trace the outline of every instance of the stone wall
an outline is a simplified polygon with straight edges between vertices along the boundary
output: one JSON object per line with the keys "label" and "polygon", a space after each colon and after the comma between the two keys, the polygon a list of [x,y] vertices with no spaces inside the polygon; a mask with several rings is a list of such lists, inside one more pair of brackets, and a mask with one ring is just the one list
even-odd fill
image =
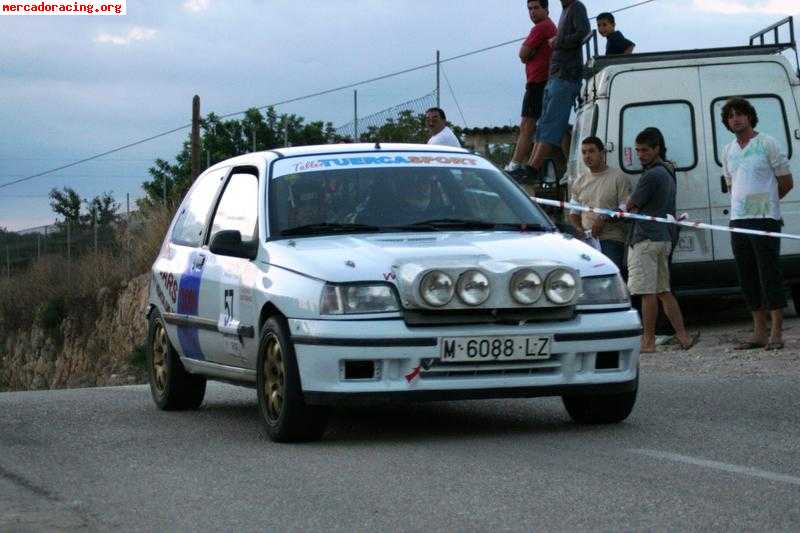
{"label": "stone wall", "polygon": [[23,390],[69,388],[140,383],[146,379],[143,369],[132,364],[133,354],[138,346],[145,345],[147,324],[144,316],[147,302],[147,274],[130,280],[114,300],[109,289],[102,289],[97,296],[97,308],[102,310],[93,326],[84,327],[77,317],[67,316],[56,331],[48,332],[35,325],[29,329],[8,333],[0,332],[0,390]]}

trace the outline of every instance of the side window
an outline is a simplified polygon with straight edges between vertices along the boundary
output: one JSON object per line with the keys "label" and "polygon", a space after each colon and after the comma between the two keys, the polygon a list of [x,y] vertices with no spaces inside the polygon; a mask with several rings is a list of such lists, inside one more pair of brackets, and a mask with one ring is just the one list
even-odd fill
{"label": "side window", "polygon": [[220,169],[200,176],[181,206],[171,237],[172,242],[176,244],[196,247],[201,245],[201,241],[207,218],[212,206],[213,200],[222,181],[227,173],[228,169]]}
{"label": "side window", "polygon": [[581,144],[583,139],[592,136],[596,136],[599,117],[598,105],[596,104],[589,110],[585,108],[578,118],[577,123],[574,129],[575,135],[571,142],[570,152],[566,174],[569,182],[571,183],[586,169],[582,163]]}
{"label": "side window", "polygon": [[245,173],[234,173],[230,178],[222,195],[214,217],[209,236],[209,242],[219,231],[228,230],[236,230],[240,232],[243,241],[251,241],[257,237],[258,179],[256,175]]}
{"label": "side window", "polygon": [[675,163],[678,170],[686,171],[695,167],[697,163],[697,156],[694,111],[690,103],[686,101],[667,101],[628,105],[622,109],[620,130],[621,147],[619,151],[620,166],[625,172],[633,174],[641,172],[642,168],[635,151],[635,140],[638,134],[647,127],[657,127],[664,136],[668,152],[667,159]]}
{"label": "side window", "polygon": [[[744,95],[740,97],[747,99],[757,111],[758,123],[755,129],[760,132],[766,133],[776,139],[783,153],[792,158],[792,147],[789,141],[789,130],[783,101],[776,95],[758,95],[752,96]],[[717,165],[722,166],[720,155],[725,146],[731,142],[735,137],[723,124],[721,116],[722,109],[729,97],[716,98],[712,103],[711,108],[714,137],[714,146],[715,158]]]}

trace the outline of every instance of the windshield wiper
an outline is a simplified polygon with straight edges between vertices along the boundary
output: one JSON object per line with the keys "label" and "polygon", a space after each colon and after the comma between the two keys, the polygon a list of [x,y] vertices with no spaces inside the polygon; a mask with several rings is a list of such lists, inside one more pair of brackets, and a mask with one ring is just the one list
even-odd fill
{"label": "windshield wiper", "polygon": [[324,234],[347,233],[375,233],[381,230],[379,227],[370,225],[350,223],[315,223],[287,229],[280,232],[282,236],[324,235]]}
{"label": "windshield wiper", "polygon": [[539,224],[515,223],[497,223],[480,220],[464,219],[445,218],[422,221],[409,225],[393,227],[393,229],[415,229],[415,228],[432,230],[443,229],[484,230],[489,230],[493,229],[498,230],[535,231],[553,231],[552,227]]}

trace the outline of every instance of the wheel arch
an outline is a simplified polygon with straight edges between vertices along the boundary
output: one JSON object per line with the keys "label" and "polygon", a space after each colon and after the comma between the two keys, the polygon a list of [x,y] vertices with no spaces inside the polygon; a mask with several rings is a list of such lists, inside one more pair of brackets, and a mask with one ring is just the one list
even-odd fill
{"label": "wheel arch", "polygon": [[283,320],[286,320],[286,316],[277,308],[273,302],[267,301],[262,307],[259,315],[258,326],[257,333],[258,331],[258,338],[260,338],[264,325],[269,318],[274,317],[278,317]]}

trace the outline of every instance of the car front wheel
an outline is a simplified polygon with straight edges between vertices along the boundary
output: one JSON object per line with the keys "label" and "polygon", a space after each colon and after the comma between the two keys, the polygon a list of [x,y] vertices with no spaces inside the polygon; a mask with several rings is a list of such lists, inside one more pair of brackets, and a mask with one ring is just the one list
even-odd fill
{"label": "car front wheel", "polygon": [[284,320],[274,317],[267,320],[263,329],[259,346],[257,369],[257,390],[259,410],[270,439],[277,442],[288,442],[320,440],[327,424],[328,412],[325,407],[306,405],[302,393],[298,367],[293,345],[287,334],[287,328]]}
{"label": "car front wheel", "polygon": [[202,404],[206,388],[206,378],[193,375],[186,371],[168,337],[163,320],[157,310],[152,312],[149,322],[147,361],[151,393],[154,401],[161,410],[186,410],[197,409]]}
{"label": "car front wheel", "polygon": [[636,401],[638,386],[638,377],[637,386],[633,391],[623,393],[604,395],[599,394],[593,395],[571,395],[562,397],[563,404],[573,421],[580,424],[607,424],[618,423],[624,420],[631,414]]}

